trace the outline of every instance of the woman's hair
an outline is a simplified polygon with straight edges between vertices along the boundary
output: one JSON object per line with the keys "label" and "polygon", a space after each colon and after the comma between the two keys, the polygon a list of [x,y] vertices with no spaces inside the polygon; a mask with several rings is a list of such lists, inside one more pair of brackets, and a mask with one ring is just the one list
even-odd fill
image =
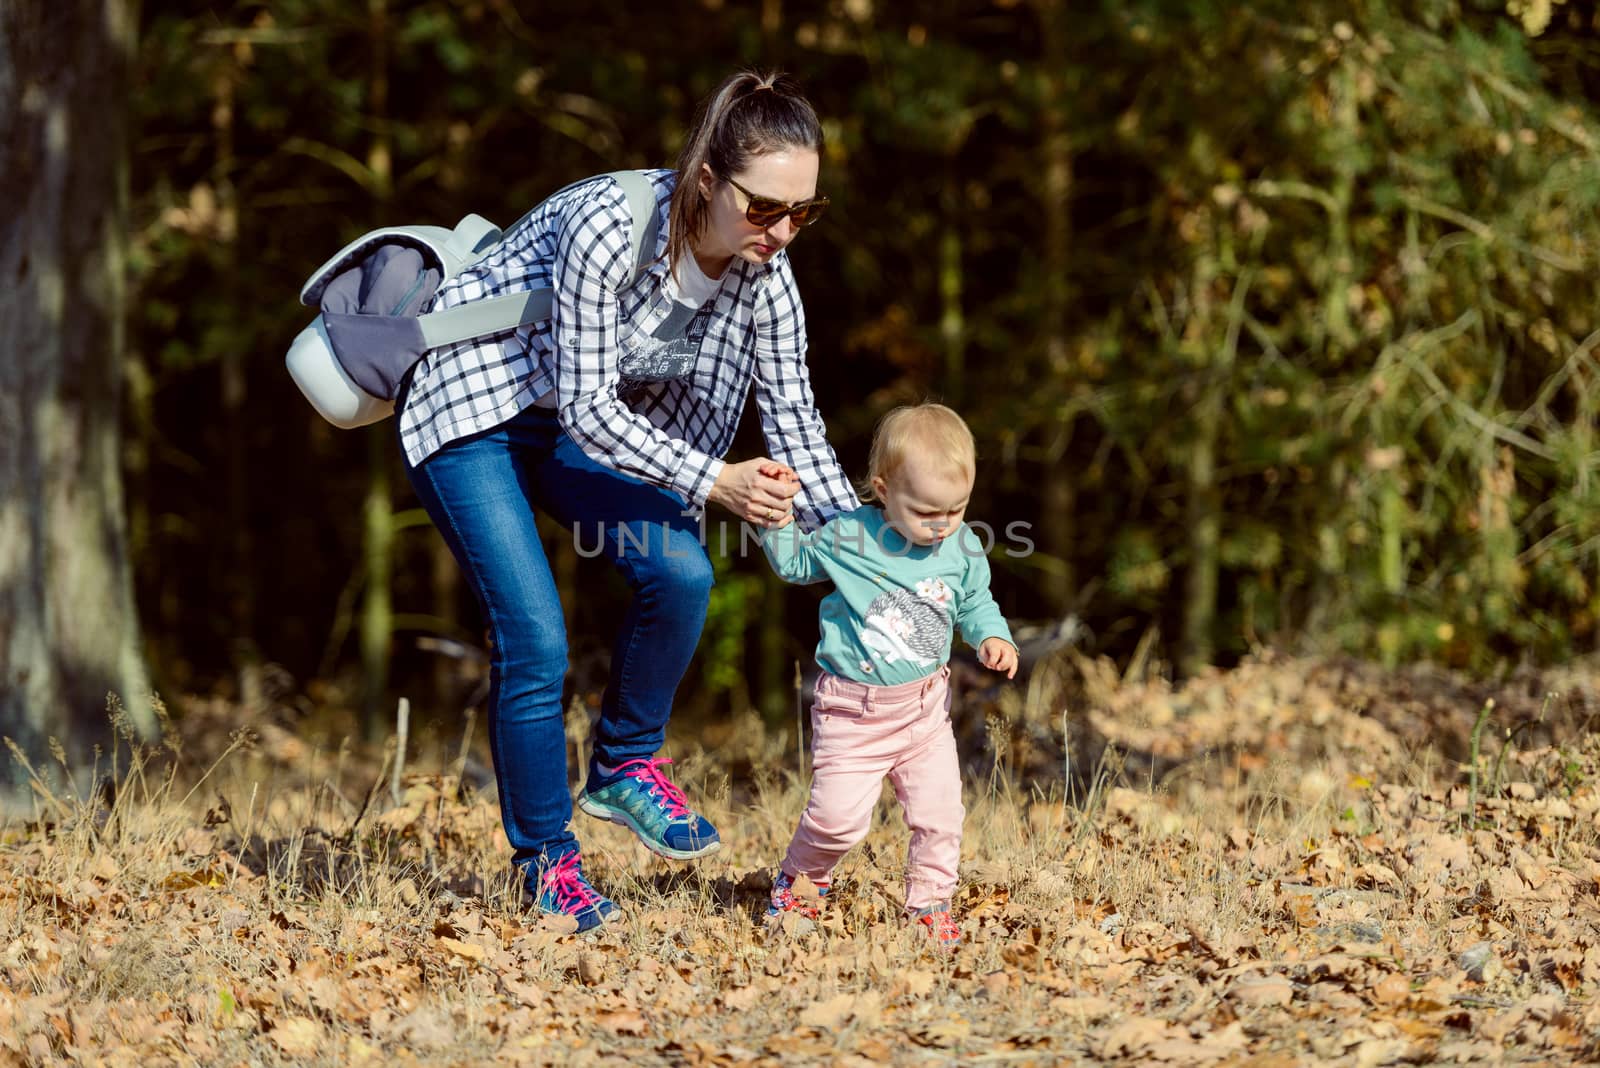
{"label": "woman's hair", "polygon": [[880,478],[887,480],[914,454],[941,466],[946,471],[972,477],[975,471],[976,451],[974,437],[961,416],[949,407],[934,402],[895,408],[883,417],[876,428],[869,455],[868,483],[861,493],[863,500],[874,500],[872,480]]}
{"label": "woman's hair", "polygon": [[821,154],[824,134],[819,119],[794,78],[784,73],[744,70],[730,76],[700,104],[692,130],[677,160],[677,183],[671,199],[667,258],[673,270],[705,226],[707,205],[698,193],[702,164],[707,164],[720,181],[743,171],[754,157],[786,148],[808,148]]}

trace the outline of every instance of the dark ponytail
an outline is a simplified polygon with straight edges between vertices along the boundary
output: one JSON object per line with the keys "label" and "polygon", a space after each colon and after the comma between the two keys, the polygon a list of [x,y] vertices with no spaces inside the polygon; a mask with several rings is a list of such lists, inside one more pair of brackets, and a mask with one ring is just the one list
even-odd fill
{"label": "dark ponytail", "polygon": [[794,78],[782,73],[745,70],[729,76],[699,105],[694,126],[677,160],[677,185],[671,197],[668,251],[669,266],[674,270],[705,226],[706,204],[699,194],[699,179],[705,163],[720,180],[744,170],[753,157],[787,148],[808,148],[821,154],[824,134],[816,114]]}

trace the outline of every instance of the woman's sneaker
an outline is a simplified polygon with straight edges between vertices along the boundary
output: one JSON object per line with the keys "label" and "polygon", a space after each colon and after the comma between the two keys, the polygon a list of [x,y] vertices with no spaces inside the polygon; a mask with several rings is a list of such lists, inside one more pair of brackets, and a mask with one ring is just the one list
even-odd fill
{"label": "woman's sneaker", "polygon": [[622,915],[617,905],[599,893],[587,880],[582,871],[579,852],[573,851],[544,866],[536,868],[536,876],[530,871],[529,887],[534,899],[534,907],[544,914],[567,916],[577,921],[577,932],[589,931]]}
{"label": "woman's sneaker", "polygon": [[[795,895],[793,878],[780,870],[774,881],[767,911],[767,916],[776,916],[787,913],[793,913],[806,918],[814,920],[818,918],[820,911],[819,904]],[[813,882],[819,900],[827,894],[829,886],[827,882]]]}
{"label": "woman's sneaker", "polygon": [[952,951],[960,945],[962,940],[961,933],[952,916],[948,902],[929,906],[915,911],[912,916],[916,924],[925,929],[930,943],[936,948],[943,951]]}
{"label": "woman's sneaker", "polygon": [[648,849],[663,857],[681,860],[698,858],[715,852],[720,848],[720,838],[714,826],[691,809],[682,791],[669,780],[662,770],[672,760],[663,758],[629,760],[613,769],[604,769],[592,763],[588,782],[578,801],[579,808],[589,815],[623,825],[633,831]]}

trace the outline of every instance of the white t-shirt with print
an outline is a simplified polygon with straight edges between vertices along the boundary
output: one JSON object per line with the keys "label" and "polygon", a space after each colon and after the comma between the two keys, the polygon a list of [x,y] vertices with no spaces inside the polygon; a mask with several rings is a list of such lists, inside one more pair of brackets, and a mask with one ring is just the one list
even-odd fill
{"label": "white t-shirt with print", "polygon": [[[698,311],[717,294],[728,271],[724,271],[722,275],[715,279],[709,278],[700,266],[691,252],[682,257],[676,270],[668,273],[662,283],[663,294],[675,303],[691,311]],[[553,410],[556,406],[556,396],[553,390],[534,400],[536,406]]]}

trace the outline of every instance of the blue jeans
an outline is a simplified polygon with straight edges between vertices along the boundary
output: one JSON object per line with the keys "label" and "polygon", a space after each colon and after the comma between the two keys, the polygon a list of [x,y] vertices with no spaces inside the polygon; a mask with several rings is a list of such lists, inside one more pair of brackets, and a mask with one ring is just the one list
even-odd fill
{"label": "blue jeans", "polygon": [[684,504],[678,496],[592,461],[561,429],[553,411],[532,407],[492,430],[450,443],[407,472],[416,493],[468,578],[488,621],[492,645],[487,727],[499,789],[502,822],[517,863],[557,859],[578,847],[571,830],[562,694],[567,665],[567,637],[557,590],[535,523],[536,508],[576,533],[580,552],[593,555],[598,548],[629,584],[634,595],[618,631],[594,743],[594,758],[610,766],[655,754],[661,746],[677,687],[693,655],[705,620],[713,574],[696,521],[683,515]]}

